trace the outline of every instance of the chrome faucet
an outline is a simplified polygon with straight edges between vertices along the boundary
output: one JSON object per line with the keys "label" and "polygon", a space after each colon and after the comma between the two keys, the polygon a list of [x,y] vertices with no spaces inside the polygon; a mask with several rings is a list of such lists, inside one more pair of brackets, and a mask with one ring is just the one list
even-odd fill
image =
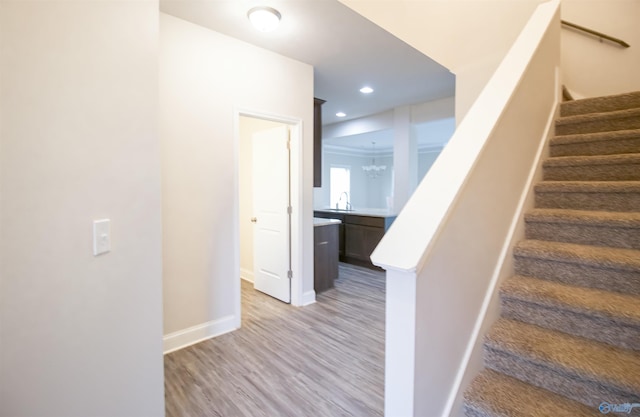
{"label": "chrome faucet", "polygon": [[346,198],[345,210],[352,210],[351,204],[349,201],[349,194],[345,191],[343,192],[342,192],[339,198],[338,202],[336,202],[336,209],[339,209],[339,204],[342,200],[342,197],[345,196]]}

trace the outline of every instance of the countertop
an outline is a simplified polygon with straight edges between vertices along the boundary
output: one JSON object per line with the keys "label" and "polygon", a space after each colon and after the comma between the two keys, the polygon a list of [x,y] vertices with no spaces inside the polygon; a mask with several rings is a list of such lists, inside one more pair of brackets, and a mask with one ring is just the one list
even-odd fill
{"label": "countertop", "polygon": [[397,214],[387,209],[368,208],[348,210],[337,210],[329,208],[323,209],[314,209],[314,211],[319,212],[334,214],[342,214],[366,216],[375,217],[385,217],[383,218],[392,217],[396,217]]}
{"label": "countertop", "polygon": [[314,217],[314,227],[320,226],[324,226],[334,224],[340,224],[341,222],[340,220],[336,219],[332,219],[318,218]]}

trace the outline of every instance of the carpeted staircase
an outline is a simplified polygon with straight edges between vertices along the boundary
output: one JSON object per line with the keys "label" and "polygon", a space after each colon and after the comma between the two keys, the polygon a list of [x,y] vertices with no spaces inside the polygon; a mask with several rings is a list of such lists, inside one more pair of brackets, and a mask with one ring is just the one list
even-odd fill
{"label": "carpeted staircase", "polygon": [[531,416],[597,416],[609,412],[613,415],[640,415],[640,408],[631,408],[629,414],[618,414],[612,405],[640,403],[640,92],[566,102],[561,105],[560,117],[556,122],[556,136],[550,141],[550,156],[543,164],[544,179],[535,186],[536,208],[525,215],[526,240],[518,243],[514,249],[515,275],[500,287],[502,315],[486,336],[484,346],[486,368],[476,377],[466,391],[464,409],[466,417]]}

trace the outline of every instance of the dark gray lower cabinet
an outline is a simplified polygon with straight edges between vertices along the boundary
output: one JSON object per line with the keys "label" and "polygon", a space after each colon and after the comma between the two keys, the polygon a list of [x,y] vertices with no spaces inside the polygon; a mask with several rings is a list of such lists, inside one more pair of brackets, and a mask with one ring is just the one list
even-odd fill
{"label": "dark gray lower cabinet", "polygon": [[320,293],[334,286],[334,281],[338,276],[338,234],[339,224],[331,224],[314,227],[314,289],[316,293]]}
{"label": "dark gray lower cabinet", "polygon": [[349,263],[372,268],[377,268],[371,263],[370,256],[384,235],[392,220],[386,221],[389,218],[346,214],[345,217],[345,235],[344,239],[345,249],[345,261]]}
{"label": "dark gray lower cabinet", "polygon": [[370,260],[370,256],[394,220],[396,216],[389,216],[385,217],[377,216],[370,216],[355,214],[315,211],[313,216],[324,218],[335,218],[341,220],[338,236],[340,261],[370,268],[379,269],[372,264]]}
{"label": "dark gray lower cabinet", "polygon": [[370,264],[370,256],[373,251],[384,235],[385,232],[383,228],[377,227],[349,224],[345,224],[345,257],[351,260],[364,261]]}
{"label": "dark gray lower cabinet", "polygon": [[345,214],[339,213],[318,211],[314,211],[314,217],[322,218],[335,219],[342,221],[338,226],[338,236],[339,258],[340,261],[344,261],[345,252],[344,254],[345,247],[344,242]]}

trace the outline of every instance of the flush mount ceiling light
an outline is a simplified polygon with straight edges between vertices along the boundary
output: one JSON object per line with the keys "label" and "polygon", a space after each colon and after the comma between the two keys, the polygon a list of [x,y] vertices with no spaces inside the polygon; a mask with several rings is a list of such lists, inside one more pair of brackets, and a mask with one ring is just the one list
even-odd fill
{"label": "flush mount ceiling light", "polygon": [[281,18],[281,14],[277,10],[270,7],[262,6],[252,8],[248,11],[247,15],[253,26],[258,30],[262,32],[269,32],[275,30],[279,24]]}
{"label": "flush mount ceiling light", "polygon": [[341,118],[346,116],[346,113],[342,112],[340,112],[336,113],[337,118],[338,117],[342,117]]}
{"label": "flush mount ceiling light", "polygon": [[364,94],[369,94],[373,92],[374,91],[371,87],[365,86],[366,87],[362,87],[359,91]]}

